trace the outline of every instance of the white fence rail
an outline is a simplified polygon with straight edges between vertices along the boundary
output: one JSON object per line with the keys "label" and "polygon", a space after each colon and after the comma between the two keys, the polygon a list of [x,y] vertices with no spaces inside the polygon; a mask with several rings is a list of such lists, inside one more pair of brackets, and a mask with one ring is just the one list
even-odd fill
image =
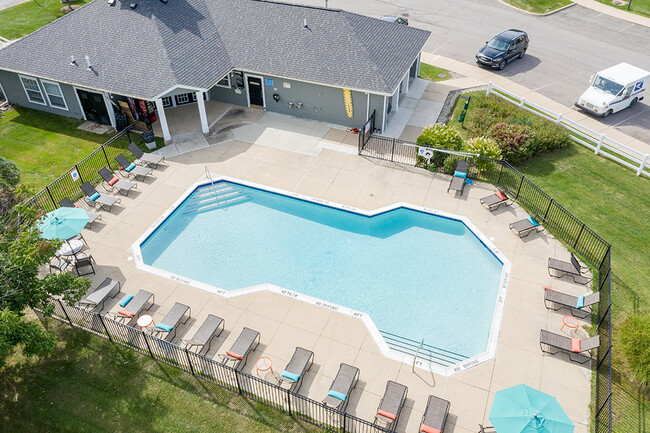
{"label": "white fence rail", "polygon": [[561,125],[569,131],[572,139],[576,142],[594,151],[595,154],[608,158],[634,170],[637,176],[644,175],[650,178],[650,156],[630,147],[620,143],[606,136],[561,115],[516,95],[494,84],[489,82],[486,94],[493,94],[518,106],[523,109]]}

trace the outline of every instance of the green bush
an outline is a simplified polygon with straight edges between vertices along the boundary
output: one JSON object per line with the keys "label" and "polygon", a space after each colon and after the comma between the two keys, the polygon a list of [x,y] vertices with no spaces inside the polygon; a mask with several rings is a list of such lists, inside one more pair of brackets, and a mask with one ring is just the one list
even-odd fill
{"label": "green bush", "polygon": [[534,136],[532,141],[533,153],[535,154],[547,152],[566,147],[570,141],[570,135],[566,129],[559,125],[540,120],[539,120],[533,124],[534,132]]}
{"label": "green bush", "polygon": [[453,174],[456,168],[457,163],[460,158],[459,156],[453,155],[447,155],[447,156],[444,160],[442,170],[445,173],[449,174]]}
{"label": "green bush", "polygon": [[[416,143],[432,147],[458,151],[462,149],[463,145],[463,140],[456,128],[442,124],[437,124],[425,128],[422,133],[417,139]],[[444,153],[434,152],[434,155],[431,160],[431,163],[437,166],[441,166],[448,155]]]}
{"label": "green bush", "polygon": [[631,372],[631,376],[639,387],[646,393],[650,393],[650,312],[644,311],[637,311],[629,315],[622,323],[620,329],[620,338],[623,352]]}
{"label": "green bush", "polygon": [[513,164],[521,162],[529,158],[533,155],[533,146],[534,130],[530,127],[526,125],[516,124],[510,124],[503,122],[493,125],[488,132],[487,136],[493,139],[501,150],[502,158]]}
{"label": "green bush", "polygon": [[[477,137],[467,140],[464,150],[465,152],[477,154],[481,156],[496,159],[501,159],[502,155],[501,149],[494,139],[487,137]],[[494,163],[477,158],[476,163],[477,168],[481,171],[485,171],[494,167]]]}

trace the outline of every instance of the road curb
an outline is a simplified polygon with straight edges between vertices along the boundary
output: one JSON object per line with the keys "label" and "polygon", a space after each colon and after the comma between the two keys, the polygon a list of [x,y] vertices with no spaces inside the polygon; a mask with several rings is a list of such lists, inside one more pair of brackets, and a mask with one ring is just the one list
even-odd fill
{"label": "road curb", "polygon": [[552,15],[562,11],[576,5],[578,3],[573,2],[567,5],[549,12],[542,14],[532,12],[521,9],[508,3],[503,0],[496,0],[500,3],[510,8],[531,16],[544,17]]}

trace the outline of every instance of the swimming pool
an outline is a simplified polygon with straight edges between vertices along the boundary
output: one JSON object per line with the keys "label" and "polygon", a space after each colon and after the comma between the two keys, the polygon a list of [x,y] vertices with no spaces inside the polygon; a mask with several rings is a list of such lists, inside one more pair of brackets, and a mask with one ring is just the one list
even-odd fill
{"label": "swimming pool", "polygon": [[266,283],[286,289],[283,294],[300,294],[349,311],[365,313],[377,329],[384,333],[419,342],[457,354],[464,360],[490,351],[490,341],[495,339],[495,317],[505,289],[504,264],[510,264],[483,236],[470,229],[469,221],[400,204],[370,214],[293,194],[288,195],[232,180],[219,180],[214,183],[193,188],[138,241],[136,258],[145,268],[163,270],[166,276],[203,288],[214,287],[216,293],[230,296],[246,292],[246,288]]}

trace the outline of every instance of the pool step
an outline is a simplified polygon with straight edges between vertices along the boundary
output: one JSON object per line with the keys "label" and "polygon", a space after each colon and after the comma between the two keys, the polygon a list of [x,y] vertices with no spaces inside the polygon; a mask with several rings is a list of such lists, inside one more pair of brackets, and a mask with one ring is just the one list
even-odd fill
{"label": "pool step", "polygon": [[470,358],[464,355],[430,345],[426,344],[422,345],[416,341],[407,338],[401,337],[391,333],[379,330],[382,336],[390,348],[409,355],[415,356],[419,359],[445,367],[461,363]]}
{"label": "pool step", "polygon": [[234,187],[228,187],[216,189],[208,188],[198,194],[194,195],[190,201],[185,206],[186,209],[183,215],[196,214],[196,213],[232,205],[250,198],[250,196],[245,194],[244,192]]}
{"label": "pool step", "polygon": [[236,189],[232,186],[221,187],[216,185],[212,187],[208,187],[194,193],[191,200],[193,200],[204,197],[217,195],[222,193],[235,190]]}

